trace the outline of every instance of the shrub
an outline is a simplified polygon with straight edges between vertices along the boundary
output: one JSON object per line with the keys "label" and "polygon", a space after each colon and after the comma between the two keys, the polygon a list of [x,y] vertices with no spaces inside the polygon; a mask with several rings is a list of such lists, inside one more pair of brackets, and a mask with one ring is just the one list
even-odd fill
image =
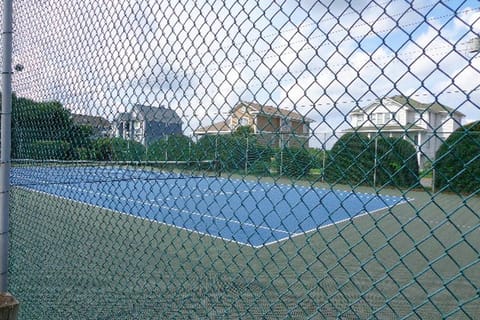
{"label": "shrub", "polygon": [[100,138],[93,141],[92,146],[92,152],[96,160],[103,161],[140,161],[145,159],[145,147],[141,144],[135,141],[131,140],[125,140],[121,138]]}
{"label": "shrub", "polygon": [[445,188],[455,192],[473,193],[478,192],[480,185],[480,121],[478,121],[459,128],[449,136],[436,153],[436,161],[434,162],[435,176],[435,184],[436,188]]}
{"label": "shrub", "polygon": [[265,175],[269,175],[270,173],[270,163],[265,161],[264,161],[259,160],[254,162],[248,166],[248,173],[250,174]]}
{"label": "shrub", "polygon": [[328,156],[325,171],[325,179],[333,183],[358,184],[366,184],[373,181],[373,170],[374,156],[370,151],[369,140],[366,136],[355,133],[348,133],[344,135],[336,142]]}
{"label": "shrub", "polygon": [[[387,138],[379,137],[377,140],[377,156],[376,183],[378,185],[391,185],[401,187],[410,187],[418,184],[419,169],[417,160],[415,147],[409,142],[403,139],[393,138]],[[374,140],[372,139],[370,143],[370,147],[374,146],[372,152],[375,154]]]}
{"label": "shrub", "polygon": [[301,148],[293,148],[287,147],[282,150],[276,153],[275,158],[275,163],[278,164],[280,172],[283,175],[296,178],[300,178],[308,175],[311,168],[313,168],[314,161],[307,149]]}
{"label": "shrub", "polygon": [[199,140],[195,146],[195,159],[202,160],[218,160],[222,171],[241,171],[245,170],[245,164],[247,160],[247,168],[258,161],[269,162],[272,155],[272,150],[268,147],[262,146],[257,143],[255,136],[246,136],[238,134],[226,134],[222,135],[210,135],[204,136]]}
{"label": "shrub", "polygon": [[148,148],[147,155],[147,159],[153,161],[157,160],[180,161],[185,161],[192,160],[193,158],[192,150],[194,145],[191,139],[185,136],[181,135],[171,135],[166,137],[151,144]]}
{"label": "shrub", "polygon": [[24,153],[26,157],[32,159],[45,160],[49,160],[53,159],[58,160],[63,160],[70,159],[72,154],[71,147],[69,143],[64,141],[45,141],[41,140],[29,144]]}
{"label": "shrub", "polygon": [[375,185],[379,186],[384,185],[391,185],[401,187],[406,187],[415,186],[418,182],[418,164],[416,158],[416,152],[414,146],[404,139],[380,137],[370,139],[363,135],[356,133],[348,133],[341,137],[333,147],[330,153],[329,160],[325,170],[325,176],[328,181],[335,183],[342,183],[352,185],[358,184]]}

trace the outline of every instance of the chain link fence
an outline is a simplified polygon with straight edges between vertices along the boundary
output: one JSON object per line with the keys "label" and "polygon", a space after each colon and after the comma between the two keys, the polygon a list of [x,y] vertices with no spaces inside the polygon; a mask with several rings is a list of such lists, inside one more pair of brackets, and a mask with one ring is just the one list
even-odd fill
{"label": "chain link fence", "polygon": [[478,1],[280,1],[126,1],[18,1],[14,2],[13,78],[11,150],[9,289],[21,303],[20,319],[306,318],[315,319],[476,318],[480,313],[480,231],[480,118],[478,39],[480,26]]}

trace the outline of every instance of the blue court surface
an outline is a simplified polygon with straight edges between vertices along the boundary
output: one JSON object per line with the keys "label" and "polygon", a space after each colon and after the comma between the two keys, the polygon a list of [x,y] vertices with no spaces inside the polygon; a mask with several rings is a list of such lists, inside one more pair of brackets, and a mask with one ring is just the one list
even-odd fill
{"label": "blue court surface", "polygon": [[12,185],[103,208],[151,221],[168,225],[254,247],[260,247],[278,242],[334,224],[401,204],[407,200],[401,197],[341,191],[326,189],[213,177],[196,177],[150,171],[109,167],[37,167],[12,167],[11,180]]}

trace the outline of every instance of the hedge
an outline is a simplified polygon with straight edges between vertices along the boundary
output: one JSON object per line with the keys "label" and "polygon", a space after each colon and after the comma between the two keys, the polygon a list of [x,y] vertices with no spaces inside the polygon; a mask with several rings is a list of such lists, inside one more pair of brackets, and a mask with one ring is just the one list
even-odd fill
{"label": "hedge", "polygon": [[351,185],[374,185],[378,186],[387,185],[391,185],[399,187],[410,187],[418,184],[418,176],[419,170],[414,146],[407,141],[400,138],[379,137],[370,139],[364,135],[356,133],[347,133],[336,142],[328,156],[328,161],[325,170],[325,179],[332,183],[341,183]]}
{"label": "hedge", "polygon": [[478,121],[459,128],[449,136],[436,153],[436,160],[433,165],[435,172],[435,184],[436,188],[444,188],[451,191],[466,193],[476,193],[480,188],[480,121]]}
{"label": "hedge", "polygon": [[92,153],[94,160],[105,161],[140,161],[145,159],[145,147],[141,144],[135,141],[131,140],[125,140],[121,138],[100,138],[93,141],[92,146]]}
{"label": "hedge", "polygon": [[286,176],[294,178],[301,178],[307,176],[309,172],[314,166],[315,161],[310,153],[307,149],[301,148],[290,147],[286,147],[278,151],[275,155],[275,163],[278,168],[280,174]]}
{"label": "hedge", "polygon": [[27,146],[23,152],[24,153],[19,156],[23,156],[30,159],[45,160],[64,160],[71,159],[72,153],[71,146],[68,142],[62,141],[46,141],[42,140],[40,141],[36,141],[27,145]]}
{"label": "hedge", "polygon": [[194,144],[191,139],[185,136],[181,135],[171,135],[164,138],[155,142],[148,146],[147,152],[147,156],[148,160],[155,161],[159,160],[164,161],[186,161],[193,160],[193,152]]}
{"label": "hedge", "polygon": [[204,136],[195,144],[195,159],[202,160],[218,160],[222,171],[244,171],[246,162],[248,167],[253,166],[260,171],[267,172],[258,168],[265,166],[260,162],[268,162],[273,154],[270,148],[259,145],[254,136],[244,136],[232,134],[219,135]]}

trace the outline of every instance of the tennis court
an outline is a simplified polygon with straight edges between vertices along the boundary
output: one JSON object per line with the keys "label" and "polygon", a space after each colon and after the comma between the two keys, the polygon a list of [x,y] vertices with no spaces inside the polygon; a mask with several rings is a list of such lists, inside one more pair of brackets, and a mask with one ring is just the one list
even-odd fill
{"label": "tennis court", "polygon": [[123,214],[127,214],[156,223],[160,223],[253,247],[260,247],[278,242],[334,224],[392,207],[408,201],[402,197],[299,186],[247,181],[238,179],[190,175],[177,173],[113,167],[74,166],[30,166],[12,168],[12,185],[70,200],[108,209]]}

